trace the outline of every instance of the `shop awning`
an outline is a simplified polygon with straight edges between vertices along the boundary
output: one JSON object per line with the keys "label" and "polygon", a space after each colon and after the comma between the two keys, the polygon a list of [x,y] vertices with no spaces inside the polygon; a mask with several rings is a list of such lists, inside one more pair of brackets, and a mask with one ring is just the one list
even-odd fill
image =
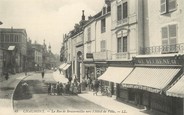
{"label": "shop awning", "polygon": [[54,73],[53,71],[53,78],[54,78],[56,82],[67,83],[68,81],[67,77],[66,79],[64,75],[59,73],[59,71],[55,71]]}
{"label": "shop awning", "polygon": [[68,64],[66,65],[61,69],[66,70],[70,67],[70,65],[72,64]]}
{"label": "shop awning", "polygon": [[108,67],[104,74],[103,74],[97,79],[101,80],[108,81],[116,83],[121,83],[130,73],[133,69],[134,68],[126,67]]}
{"label": "shop awning", "polygon": [[179,97],[184,98],[184,75],[182,75],[182,77],[173,84],[171,88],[166,91],[166,95],[169,96]]}
{"label": "shop awning", "polygon": [[123,86],[129,88],[135,88],[145,90],[152,92],[158,93],[159,92],[168,85],[171,81],[176,75],[180,70],[180,68],[170,68],[156,67],[158,68],[150,67],[136,67],[133,71],[122,83]]}
{"label": "shop awning", "polygon": [[67,65],[67,63],[64,63],[60,65],[59,68],[61,69]]}
{"label": "shop awning", "polygon": [[15,46],[9,46],[8,49],[10,51],[14,50],[15,48]]}

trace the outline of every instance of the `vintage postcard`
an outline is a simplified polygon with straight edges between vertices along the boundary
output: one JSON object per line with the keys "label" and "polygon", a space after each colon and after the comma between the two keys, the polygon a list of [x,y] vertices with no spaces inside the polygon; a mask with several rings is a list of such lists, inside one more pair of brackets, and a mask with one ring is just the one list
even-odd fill
{"label": "vintage postcard", "polygon": [[51,115],[71,115],[75,114],[84,115],[88,114],[143,115],[184,115],[184,68],[184,36],[182,33],[184,29],[184,4],[183,0],[0,0],[0,115],[34,115],[38,114]]}

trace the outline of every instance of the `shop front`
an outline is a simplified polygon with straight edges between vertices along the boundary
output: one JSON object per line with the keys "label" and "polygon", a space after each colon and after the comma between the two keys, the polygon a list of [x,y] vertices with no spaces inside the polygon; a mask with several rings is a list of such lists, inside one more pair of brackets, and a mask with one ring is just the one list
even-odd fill
{"label": "shop front", "polygon": [[169,87],[168,88],[166,91],[166,95],[172,97],[173,101],[173,106],[172,110],[173,108],[173,113],[175,113],[175,115],[183,115],[184,113],[184,105],[183,107],[184,103],[184,74],[183,74]]}
{"label": "shop front", "polygon": [[161,56],[137,56],[134,60],[135,67],[134,68],[130,75],[121,83],[122,87],[124,87],[128,89],[129,95],[128,93],[129,101],[130,101],[137,105],[141,105],[145,106],[149,109],[153,109],[168,114],[172,114],[173,110],[172,111],[173,105],[173,98],[169,97],[164,94],[165,89],[169,86],[181,75],[183,71],[182,68],[181,61],[178,57],[178,55],[163,55]]}
{"label": "shop front", "polygon": [[91,90],[91,86],[92,82],[96,77],[95,73],[96,73],[95,65],[96,66],[93,62],[84,62],[84,76],[82,78],[82,88],[83,92],[85,90]]}
{"label": "shop front", "polygon": [[72,80],[71,69],[71,64],[67,64],[69,63],[65,64],[65,65],[62,69],[63,72],[65,77],[69,79],[70,82]]}
{"label": "shop front", "polygon": [[123,67],[114,65],[110,65],[102,75],[97,78],[102,81],[102,91],[105,90],[105,91],[107,90],[112,94],[110,95],[115,95],[118,99],[118,97],[122,97],[123,94],[124,96],[124,93],[119,92],[123,90],[119,87],[119,84],[130,74],[133,69],[132,67]]}

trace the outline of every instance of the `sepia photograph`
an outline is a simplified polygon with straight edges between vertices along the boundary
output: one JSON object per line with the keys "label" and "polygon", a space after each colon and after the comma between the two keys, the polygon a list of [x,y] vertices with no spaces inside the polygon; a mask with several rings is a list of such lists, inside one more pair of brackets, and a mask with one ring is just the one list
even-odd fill
{"label": "sepia photograph", "polygon": [[87,115],[89,114],[94,115],[98,114],[107,115],[184,115],[184,35],[181,34],[184,32],[184,0],[0,0],[0,115]]}

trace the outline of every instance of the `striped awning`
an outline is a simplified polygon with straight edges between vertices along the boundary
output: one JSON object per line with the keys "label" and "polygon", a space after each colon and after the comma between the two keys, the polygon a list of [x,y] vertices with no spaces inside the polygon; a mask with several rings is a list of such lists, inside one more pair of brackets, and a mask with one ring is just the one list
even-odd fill
{"label": "striped awning", "polygon": [[60,65],[59,68],[61,69],[67,65],[67,63],[64,63]]}
{"label": "striped awning", "polygon": [[66,70],[70,67],[70,65],[72,64],[68,64],[66,65],[61,69]]}
{"label": "striped awning", "polygon": [[168,85],[171,81],[176,75],[180,70],[182,68],[174,68],[152,67],[136,67],[133,71],[122,83],[123,87],[131,88],[135,88],[145,90],[152,92],[158,93],[159,92]]}
{"label": "striped awning", "polygon": [[108,81],[116,83],[121,83],[130,73],[133,69],[134,68],[128,67],[108,67],[104,74],[103,74],[97,79],[101,80]]}
{"label": "striped awning", "polygon": [[184,75],[182,75],[182,77],[175,82],[171,87],[171,88],[166,91],[166,95],[169,96],[179,97],[184,98]]}

